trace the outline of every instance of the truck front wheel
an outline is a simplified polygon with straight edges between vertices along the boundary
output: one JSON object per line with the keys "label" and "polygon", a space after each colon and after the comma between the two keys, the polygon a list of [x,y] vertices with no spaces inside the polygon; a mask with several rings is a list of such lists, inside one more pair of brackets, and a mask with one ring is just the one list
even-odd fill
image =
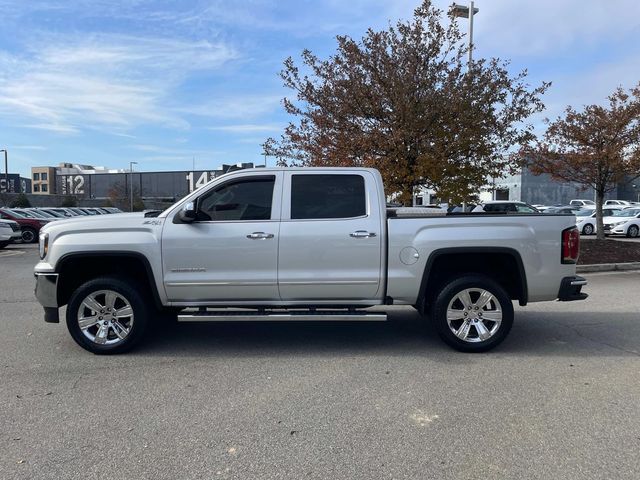
{"label": "truck front wheel", "polygon": [[500,285],[486,276],[470,274],[447,283],[440,291],[433,306],[432,315],[433,323],[439,335],[447,344],[460,351],[469,352],[482,352],[492,349],[504,340],[512,327],[514,315],[511,299]]}
{"label": "truck front wheel", "polygon": [[143,336],[148,322],[150,309],[144,297],[126,281],[115,277],[102,277],[86,282],[76,289],[71,298],[67,307],[66,316],[67,327],[74,340],[83,348],[95,354],[112,354],[125,352],[134,346]]}

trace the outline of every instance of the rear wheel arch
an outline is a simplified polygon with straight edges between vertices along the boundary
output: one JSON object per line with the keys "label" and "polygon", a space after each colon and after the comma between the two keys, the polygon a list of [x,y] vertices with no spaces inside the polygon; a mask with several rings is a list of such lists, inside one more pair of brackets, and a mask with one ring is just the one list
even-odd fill
{"label": "rear wheel arch", "polygon": [[423,314],[427,312],[430,305],[435,301],[435,297],[443,285],[455,278],[470,274],[478,274],[487,276],[504,288],[513,300],[518,300],[520,305],[525,306],[528,301],[528,291],[526,275],[521,256],[515,249],[504,247],[454,247],[435,250],[429,257],[426,263],[420,287],[416,308]]}

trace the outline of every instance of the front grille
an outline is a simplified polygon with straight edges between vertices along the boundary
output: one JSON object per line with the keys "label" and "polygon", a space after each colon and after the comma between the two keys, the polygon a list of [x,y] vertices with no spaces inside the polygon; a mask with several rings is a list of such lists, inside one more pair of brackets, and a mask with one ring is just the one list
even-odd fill
{"label": "front grille", "polygon": [[604,229],[606,230],[610,230],[612,228],[612,224],[604,224]]}

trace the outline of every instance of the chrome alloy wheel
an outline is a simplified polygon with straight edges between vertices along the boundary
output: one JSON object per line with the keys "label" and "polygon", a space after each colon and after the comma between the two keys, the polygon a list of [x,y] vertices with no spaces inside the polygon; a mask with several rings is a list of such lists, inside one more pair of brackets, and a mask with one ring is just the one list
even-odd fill
{"label": "chrome alloy wheel", "polygon": [[461,340],[473,343],[482,342],[488,340],[499,330],[502,320],[502,311],[500,303],[492,293],[480,288],[470,288],[461,291],[452,298],[447,309],[447,323],[451,331]]}
{"label": "chrome alloy wheel", "polygon": [[114,345],[126,339],[132,328],[134,320],[133,310],[129,301],[123,295],[111,290],[100,290],[91,293],[84,298],[78,310],[77,317],[78,324],[84,336],[94,343],[101,345]]}

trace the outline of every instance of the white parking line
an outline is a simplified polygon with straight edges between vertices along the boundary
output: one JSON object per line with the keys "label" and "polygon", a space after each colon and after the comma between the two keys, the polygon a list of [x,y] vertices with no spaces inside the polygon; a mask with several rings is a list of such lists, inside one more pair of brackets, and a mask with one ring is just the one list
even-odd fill
{"label": "white parking line", "polygon": [[3,257],[8,257],[13,256],[22,255],[26,252],[25,251],[17,250],[12,250],[8,251],[0,251],[0,258]]}

